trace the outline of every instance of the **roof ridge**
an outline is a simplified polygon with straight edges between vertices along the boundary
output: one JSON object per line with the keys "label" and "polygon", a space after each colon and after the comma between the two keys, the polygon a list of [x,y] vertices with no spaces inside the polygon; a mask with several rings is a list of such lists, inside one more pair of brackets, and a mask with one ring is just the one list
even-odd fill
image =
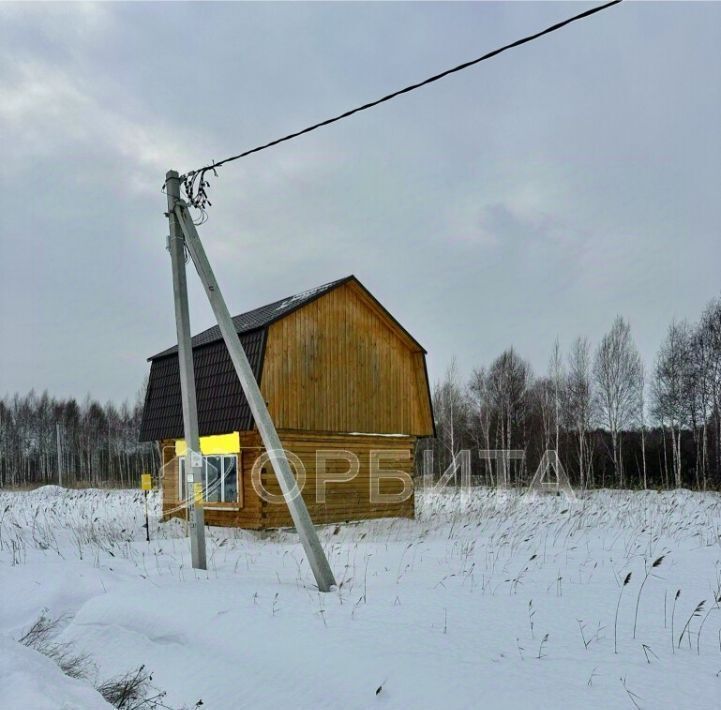
{"label": "roof ridge", "polygon": [[[326,293],[351,280],[358,280],[352,274],[260,306],[232,317],[233,323],[238,334],[266,327]],[[218,324],[214,325],[193,336],[191,341],[194,348],[213,343],[222,338]],[[177,344],[148,358],[149,361],[168,356],[177,352]]]}

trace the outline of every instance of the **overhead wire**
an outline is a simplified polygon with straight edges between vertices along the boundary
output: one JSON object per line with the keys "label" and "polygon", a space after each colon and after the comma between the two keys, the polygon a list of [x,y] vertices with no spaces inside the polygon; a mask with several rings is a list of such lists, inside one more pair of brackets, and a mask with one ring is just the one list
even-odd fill
{"label": "overhead wire", "polygon": [[189,203],[194,207],[203,210],[212,205],[208,197],[209,182],[206,176],[211,170],[217,178],[217,169],[229,163],[259,152],[345,119],[442,79],[450,75],[464,70],[507,51],[538,39],[546,35],[559,30],[573,23],[587,18],[622,2],[622,0],[612,0],[556,23],[540,31],[488,52],[476,58],[458,65],[374,100],[317,123],[218,161],[214,161],[203,167],[188,172],[181,176],[181,183]]}

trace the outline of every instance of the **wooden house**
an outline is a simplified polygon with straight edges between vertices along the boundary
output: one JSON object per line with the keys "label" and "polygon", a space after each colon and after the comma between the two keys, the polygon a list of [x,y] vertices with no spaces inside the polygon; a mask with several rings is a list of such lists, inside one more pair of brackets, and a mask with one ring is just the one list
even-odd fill
{"label": "wooden house", "polygon": [[[401,470],[411,474],[416,438],[435,434],[424,349],[353,275],[239,315],[233,320],[285,449],[299,458],[307,476],[301,492],[315,524],[380,517],[414,517],[413,494],[403,501],[379,502],[368,495],[375,470]],[[259,529],[292,526],[287,506],[259,496],[259,488],[273,494],[281,493],[270,464],[257,467],[253,482],[252,468],[264,448],[218,327],[213,327],[192,338],[199,424],[206,482],[204,506],[206,524]],[[163,461],[162,476],[163,514],[185,516],[182,469],[185,451],[177,345],[153,356],[141,428],[141,441],[159,441]],[[379,482],[381,495],[399,493],[405,484],[389,475]],[[317,451],[324,452],[325,500],[318,500]],[[326,478],[342,478],[349,469],[349,454],[358,458],[357,474],[350,480],[327,482]]]}

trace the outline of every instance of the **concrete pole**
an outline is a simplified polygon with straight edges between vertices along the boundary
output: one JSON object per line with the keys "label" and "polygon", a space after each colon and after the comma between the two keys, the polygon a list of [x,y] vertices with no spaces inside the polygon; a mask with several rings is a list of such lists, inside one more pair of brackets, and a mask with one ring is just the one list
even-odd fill
{"label": "concrete pole", "polygon": [[203,484],[202,475],[202,459],[200,455],[200,447],[195,384],[185,264],[185,242],[182,230],[174,211],[175,206],[180,196],[180,183],[178,173],[170,170],[166,175],[166,187],[170,233],[168,246],[171,258],[173,287],[181,386],[184,433],[187,451],[185,468],[186,474],[185,488],[188,507],[191,545],[191,557],[193,569],[206,569],[206,552],[203,508],[195,504],[195,483]]}
{"label": "concrete pole", "polygon": [[212,308],[235,369],[289,509],[292,518],[320,591],[330,591],[336,582],[305,504],[301,495],[293,495],[296,483],[284,450],[241,343],[196,229],[184,203],[176,203],[175,212],[184,235],[186,245],[195,265]]}

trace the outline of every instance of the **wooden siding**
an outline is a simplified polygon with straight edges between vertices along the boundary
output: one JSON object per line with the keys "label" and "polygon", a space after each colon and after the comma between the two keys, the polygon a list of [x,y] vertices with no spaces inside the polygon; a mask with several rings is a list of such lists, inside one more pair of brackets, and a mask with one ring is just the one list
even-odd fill
{"label": "wooden siding", "polygon": [[[383,460],[378,468],[385,471],[401,470],[412,476],[415,440],[410,437],[390,437],[312,434],[305,432],[280,431],[280,435],[284,448],[299,457],[305,467],[307,479],[302,493],[312,520],[317,524],[389,517],[415,517],[414,494],[402,503],[371,503],[370,498],[370,454],[372,450],[387,453],[392,451],[405,452],[408,456],[403,460]],[[326,500],[324,504],[316,501],[316,454],[318,450],[351,452],[357,456],[360,464],[358,473],[352,480],[339,483],[327,483],[326,488]],[[291,526],[292,522],[286,505],[263,502],[262,528],[270,528]],[[269,463],[262,475],[263,487],[270,493],[280,495],[281,490]],[[397,479],[389,477],[380,480],[380,494],[395,494],[402,492],[403,484]],[[345,460],[328,461],[326,468],[328,472],[342,474],[349,470]]]}
{"label": "wooden siding", "polygon": [[433,426],[424,356],[418,346],[376,303],[363,288],[350,281],[269,326],[261,383],[261,388],[276,426],[286,430],[383,433],[400,433],[415,436],[433,436]]}
{"label": "wooden siding", "polygon": [[[370,464],[371,450],[385,453],[398,452],[399,458],[384,458],[379,465],[380,470],[391,472],[398,469],[412,476],[415,441],[413,437],[391,437],[279,431],[283,447],[300,458],[306,470],[306,483],[303,490],[303,496],[314,524],[321,524],[387,517],[414,517],[414,494],[403,502],[373,503],[370,499]],[[251,472],[254,462],[263,450],[259,435],[254,432],[241,432],[241,451],[239,455],[240,486],[243,493],[243,506],[238,510],[224,509],[218,504],[207,504],[205,512],[206,524],[211,525],[261,529],[293,526],[286,504],[270,503],[261,499],[253,488]],[[317,502],[316,469],[316,454],[317,450],[353,452],[359,459],[359,472],[351,481],[326,484],[326,499],[324,503]],[[164,442],[163,511],[166,518],[171,516],[185,518],[185,509],[170,512],[178,505],[178,471],[173,442]],[[262,468],[261,481],[264,489],[275,496],[281,493],[270,463]],[[403,487],[402,481],[392,477],[381,478],[379,489],[381,494],[400,493]],[[330,474],[343,474],[348,468],[346,461],[336,459],[327,462],[326,469]]]}

